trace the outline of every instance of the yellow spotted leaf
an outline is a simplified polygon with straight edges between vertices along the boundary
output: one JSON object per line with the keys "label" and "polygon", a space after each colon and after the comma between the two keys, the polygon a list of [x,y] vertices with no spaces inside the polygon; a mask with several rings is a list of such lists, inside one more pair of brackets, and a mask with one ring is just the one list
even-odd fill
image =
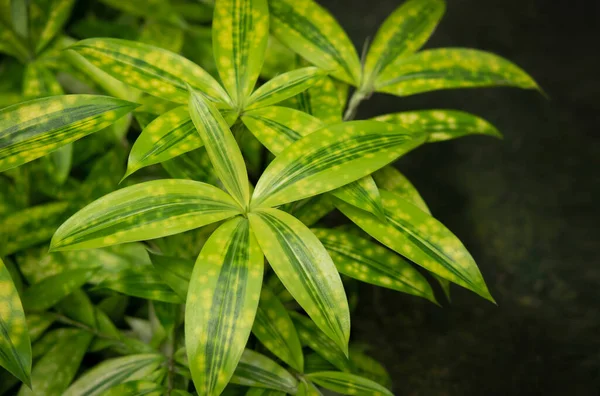
{"label": "yellow spotted leaf", "polygon": [[38,62],[32,62],[26,66],[23,78],[23,94],[26,98],[31,99],[57,95],[61,95],[64,93],[62,88],[53,73],[40,63]]}
{"label": "yellow spotted leaf", "polygon": [[239,362],[231,379],[231,383],[245,386],[258,387],[277,390],[295,395],[298,384],[297,380],[286,370],[274,361],[267,357],[261,354],[246,348]]}
{"label": "yellow spotted leaf", "polygon": [[70,16],[75,0],[54,0],[49,2],[50,3],[47,10],[46,9],[47,15],[44,26],[39,35],[35,44],[36,52],[40,53],[62,28]]}
{"label": "yellow spotted leaf", "polygon": [[348,87],[343,83],[337,83],[329,77],[325,77],[320,79],[311,87],[291,99],[293,107],[320,119],[324,124],[331,124],[341,122],[344,106],[346,102],[339,97],[338,85]]}
{"label": "yellow spotted leaf", "polygon": [[392,165],[387,165],[371,175],[379,188],[398,194],[402,198],[416,206],[425,212],[430,214],[430,210],[417,190],[407,178]]}

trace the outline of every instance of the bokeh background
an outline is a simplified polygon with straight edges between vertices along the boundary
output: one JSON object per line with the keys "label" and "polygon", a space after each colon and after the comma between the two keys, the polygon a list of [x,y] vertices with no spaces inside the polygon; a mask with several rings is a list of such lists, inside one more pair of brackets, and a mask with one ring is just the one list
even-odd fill
{"label": "bokeh background", "polygon": [[[600,261],[598,257],[600,212],[596,203],[600,189],[600,136],[598,128],[600,81],[598,47],[600,7],[596,1],[512,0],[449,0],[447,13],[426,47],[471,47],[487,50],[512,60],[530,73],[547,93],[548,99],[534,92],[511,89],[487,89],[447,91],[402,98],[378,94],[359,108],[359,119],[396,111],[431,108],[454,108],[476,113],[494,123],[506,137],[503,141],[482,137],[472,137],[421,147],[397,164],[424,196],[434,215],[458,235],[475,257],[499,306],[494,306],[455,286],[452,290],[452,303],[439,308],[402,294],[362,284],[357,311],[353,319],[353,338],[371,344],[370,354],[384,362],[394,381],[396,395],[600,395]],[[337,17],[359,49],[401,0],[397,0],[320,0]]]}

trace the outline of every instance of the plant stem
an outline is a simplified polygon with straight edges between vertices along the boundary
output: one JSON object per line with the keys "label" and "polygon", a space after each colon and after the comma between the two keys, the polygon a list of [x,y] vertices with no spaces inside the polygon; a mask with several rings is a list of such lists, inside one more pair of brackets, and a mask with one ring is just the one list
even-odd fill
{"label": "plant stem", "polygon": [[359,106],[361,102],[369,97],[371,93],[364,90],[361,88],[354,91],[351,97],[347,108],[342,121],[348,121],[353,120],[355,116]]}

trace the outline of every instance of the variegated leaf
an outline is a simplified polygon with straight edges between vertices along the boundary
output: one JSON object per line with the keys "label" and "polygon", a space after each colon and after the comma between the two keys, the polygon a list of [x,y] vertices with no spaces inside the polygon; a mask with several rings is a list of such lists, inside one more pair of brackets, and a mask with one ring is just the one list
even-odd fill
{"label": "variegated leaf", "polygon": [[0,172],[26,163],[43,156],[67,144],[107,127],[126,114],[133,110],[137,105],[123,100],[96,95],[64,95],[38,99],[21,103],[0,110]]}
{"label": "variegated leaf", "polygon": [[[168,389],[156,383],[142,379],[141,380],[131,381],[119,384],[111,388],[102,394],[102,396],[161,396],[169,394]],[[174,396],[174,393],[170,394]]]}
{"label": "variegated leaf", "polygon": [[185,300],[178,296],[163,280],[159,273],[150,268],[146,268],[132,267],[133,268],[123,270],[115,276],[111,276],[99,284],[96,288],[104,288],[113,290],[127,295],[146,299],[154,301],[160,301],[170,303],[183,303]]}
{"label": "variegated leaf", "polygon": [[389,15],[379,29],[369,49],[365,62],[364,68],[363,85],[370,89],[370,84],[380,72],[385,72],[387,67],[396,60],[416,52],[429,38],[445,11],[445,0],[408,0]]}
{"label": "variegated leaf", "polygon": [[19,294],[14,284],[10,274],[4,262],[0,258],[0,365],[10,372],[21,381],[29,385],[31,384],[31,374],[32,354],[29,334],[25,317]]}
{"label": "variegated leaf", "polygon": [[273,292],[268,287],[263,287],[261,293],[260,299],[252,331],[253,333],[264,346],[276,356],[299,372],[303,372],[304,362],[301,344],[294,326],[285,307]]}
{"label": "variegated leaf", "polygon": [[396,128],[389,124],[372,121],[353,121],[325,127],[314,132],[287,147],[267,168],[257,183],[252,200],[252,207],[271,207],[298,200],[332,190],[366,176],[406,153],[423,142],[425,135],[409,134],[402,128]]}
{"label": "variegated leaf", "polygon": [[344,203],[339,202],[337,206],[345,215],[380,242],[424,268],[443,278],[473,291],[489,301],[494,301],[474,260],[458,238],[453,234],[441,223],[409,202],[394,194],[381,190],[387,220],[385,224],[371,215]]}
{"label": "variegated leaf", "polygon": [[216,65],[222,82],[237,108],[242,109],[255,86],[263,63],[268,39],[269,27],[269,15],[267,0],[220,0],[215,3],[213,22],[213,48]]}
{"label": "variegated leaf", "polygon": [[31,99],[57,95],[62,95],[64,92],[62,88],[53,73],[48,70],[44,65],[39,62],[32,62],[26,66],[23,78],[23,95],[27,98]]}
{"label": "variegated leaf", "polygon": [[332,195],[356,207],[369,212],[382,219],[385,219],[385,215],[378,188],[373,179],[370,175],[359,179],[356,181],[338,188],[331,192]]}
{"label": "variegated leaf", "polygon": [[335,81],[328,77],[323,77],[307,90],[302,92],[294,97],[290,101],[295,108],[316,117],[326,124],[330,124],[337,123],[342,121],[342,115],[346,100],[341,100],[337,86],[339,85],[347,87],[345,83]]}
{"label": "variegated leaf", "polygon": [[259,209],[249,213],[250,223],[260,245],[271,266],[281,281],[296,300],[313,319],[319,328],[338,345],[341,350],[346,351],[350,330],[350,322],[349,311],[343,285],[334,264],[319,240],[309,229],[293,216],[276,209]]}
{"label": "variegated leaf", "polygon": [[239,362],[231,379],[231,383],[253,387],[259,387],[278,390],[292,394],[296,393],[298,382],[289,372],[272,360],[265,356],[249,349],[245,349],[243,354]]}
{"label": "variegated leaf", "polygon": [[296,58],[296,54],[280,42],[271,34],[269,38],[265,55],[265,59],[261,71],[261,78],[268,80],[273,78],[278,75],[294,69],[297,65]]}
{"label": "variegated leaf", "polygon": [[239,212],[239,207],[224,191],[207,184],[193,181],[169,179],[170,180],[158,180],[137,184],[111,193],[86,206],[66,221],[54,234],[51,244],[51,250],[68,250],[99,247],[134,241],[146,240],[179,233],[234,216]]}
{"label": "variegated leaf", "polygon": [[200,67],[183,57],[163,49],[145,44],[126,40],[103,38],[84,39],[69,48],[86,58],[91,63],[113,77],[133,87],[158,97],[180,103],[186,103],[189,97],[186,86],[187,84],[203,92],[207,97],[223,106],[228,106],[230,101],[226,93],[216,80]]}
{"label": "variegated leaf", "polygon": [[97,268],[92,269],[83,269],[64,272],[57,275],[51,276],[37,283],[26,289],[22,296],[23,306],[27,311],[43,311],[53,306],[71,293],[85,284],[93,275]]}
{"label": "variegated leaf", "polygon": [[312,229],[313,233],[319,238],[329,253],[339,272],[347,276],[369,283],[425,298],[435,303],[437,303],[432,290],[426,279],[417,271],[405,259],[377,244],[353,234],[331,229]]}
{"label": "variegated leaf", "polygon": [[384,72],[379,74],[374,83],[376,91],[402,96],[443,89],[498,86],[511,86],[526,89],[539,89],[538,85],[527,73],[511,62],[501,57],[484,51],[461,48],[440,48],[420,52],[406,58],[402,58],[391,64]]}
{"label": "variegated leaf", "polygon": [[360,81],[361,66],[356,50],[344,31],[328,11],[312,0],[269,0],[272,32],[276,38],[313,64],[329,72],[335,77],[350,84],[358,85]]}
{"label": "variegated leaf", "polygon": [[337,393],[345,395],[386,396],[394,396],[391,392],[383,386],[373,381],[354,374],[331,371],[332,372],[320,372],[307,374],[306,377],[310,380],[324,388],[331,390]]}
{"label": "variegated leaf", "polygon": [[48,12],[44,26],[40,33],[36,43],[35,42],[36,53],[40,53],[62,28],[69,18],[75,1],[73,0],[54,0],[45,12]]}
{"label": "variegated leaf", "polygon": [[205,146],[216,173],[227,190],[243,209],[248,208],[249,198],[249,181],[244,159],[235,139],[229,128],[228,124],[215,107],[201,94],[191,89],[189,109],[191,118]]}
{"label": "variegated leaf", "polygon": [[184,300],[186,299],[190,281],[194,265],[194,262],[190,260],[173,257],[161,256],[152,254],[150,258],[154,267],[162,280],[181,298]]}
{"label": "variegated leaf", "polygon": [[392,165],[388,165],[375,172],[372,176],[379,188],[398,194],[402,198],[408,201],[430,215],[430,210],[417,190],[408,179],[393,166]]}
{"label": "variegated leaf", "polygon": [[185,322],[186,347],[189,364],[196,390],[199,395],[217,395],[221,393],[229,381],[242,355],[251,330],[258,304],[263,274],[263,259],[260,248],[251,230],[247,218],[237,217],[221,225],[211,236],[202,249],[193,271],[186,302]]}
{"label": "variegated leaf", "polygon": [[21,38],[16,34],[12,28],[8,26],[3,23],[0,23],[0,53],[8,54],[14,56],[23,62],[24,64],[28,62],[30,55],[30,53],[27,47]]}

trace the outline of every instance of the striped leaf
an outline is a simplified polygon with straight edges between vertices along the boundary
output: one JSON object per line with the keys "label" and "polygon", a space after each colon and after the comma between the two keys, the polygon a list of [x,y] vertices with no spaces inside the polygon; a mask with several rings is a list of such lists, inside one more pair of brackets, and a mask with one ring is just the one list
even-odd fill
{"label": "striped leaf", "polygon": [[51,250],[69,250],[102,247],[121,243],[151,239],[179,233],[234,216],[240,211],[237,205],[225,192],[213,186],[195,181],[168,179],[142,183],[118,190],[103,197],[86,206],[71,217],[57,230],[52,239]]}
{"label": "striped leaf", "polygon": [[428,40],[444,13],[445,9],[445,0],[408,0],[389,15],[379,29],[371,44],[365,61],[363,81],[363,85],[369,85],[380,72],[385,72],[387,67],[394,63],[398,59],[414,53]]}
{"label": "striped leaf", "polygon": [[96,396],[103,395],[106,391],[119,384],[135,380],[144,379],[153,372],[165,361],[165,357],[160,354],[135,354],[106,360],[86,372],[73,383],[63,394],[63,396]]}
{"label": "striped leaf", "polygon": [[249,227],[248,221],[241,217],[236,217],[221,225],[211,236],[202,249],[193,271],[186,303],[185,320],[186,350],[194,384],[199,395],[217,395],[221,393],[229,381],[242,355],[252,327],[259,299],[263,272],[263,258],[258,244]]}
{"label": "striped leaf", "polygon": [[8,269],[1,258],[0,260],[0,365],[10,372],[21,381],[29,385],[31,384],[31,374],[32,354],[29,334],[25,317],[19,294],[14,284]]}
{"label": "striped leaf", "polygon": [[357,85],[360,81],[361,66],[356,50],[344,31],[329,12],[312,0],[269,0],[272,34],[279,40],[308,61],[321,68],[328,71],[335,77],[350,84]]}
{"label": "striped leaf", "polygon": [[57,34],[62,29],[64,24],[66,23],[70,16],[75,0],[52,0],[46,12],[48,13],[46,19],[45,24],[39,35],[35,44],[36,53],[40,53]]}
{"label": "striped leaf", "polygon": [[383,395],[394,396],[389,390],[373,381],[354,374],[331,371],[332,372],[320,372],[307,374],[307,378],[322,387],[340,394],[347,395],[364,395],[381,396]]}
{"label": "striped leaf", "polygon": [[78,370],[82,360],[94,336],[90,333],[86,331],[77,329],[59,329],[66,335],[56,342],[33,367],[31,389],[25,385],[21,386],[18,396],[32,396],[36,395],[53,396],[61,396],[68,387],[75,376]]}
{"label": "striped leaf", "polygon": [[373,242],[350,233],[329,229],[312,229],[313,233],[319,238],[329,253],[339,272],[354,279],[417,296],[425,298],[436,303],[432,289],[426,279],[410,265],[410,263],[396,254]]}
{"label": "striped leaf", "polygon": [[473,291],[489,301],[494,301],[474,260],[458,238],[453,234],[442,224],[428,214],[397,195],[385,191],[381,191],[387,218],[386,224],[365,212],[340,202],[337,206],[344,214],[365,231],[382,243],[417,264],[443,278]]}
{"label": "striped leaf", "polygon": [[228,106],[230,101],[226,93],[216,80],[200,67],[183,57],[163,49],[142,43],[126,40],[106,38],[94,38],[80,41],[68,48],[83,56],[95,66],[117,79],[133,87],[157,97],[180,103],[187,103],[189,97],[186,86],[187,84],[203,92],[211,100],[219,103],[223,106]]}
{"label": "striped leaf", "polygon": [[43,156],[67,144],[107,127],[126,114],[133,110],[137,105],[129,102],[113,98],[96,95],[65,95],[38,99],[17,104],[0,110],[0,172],[10,169]]}
{"label": "striped leaf", "polygon": [[430,210],[417,190],[407,178],[394,167],[392,165],[388,165],[375,172],[372,176],[379,188],[398,194],[402,198],[416,206],[425,212],[430,214]]}
{"label": "striped leaf", "polygon": [[27,98],[31,99],[64,94],[63,90],[53,73],[46,67],[39,62],[33,62],[26,65],[23,80],[23,95]]}
{"label": "striped leaf", "polygon": [[296,389],[298,384],[296,380],[289,372],[269,358],[261,354],[246,348],[239,362],[231,379],[231,383],[251,387],[259,387],[277,390],[292,394],[296,394]]}
{"label": "striped leaf", "polygon": [[298,335],[286,309],[282,303],[272,291],[268,287],[263,287],[253,327],[252,332],[265,347],[276,356],[299,372],[303,372],[304,361],[303,357],[302,348]]}
{"label": "striped leaf", "polygon": [[341,350],[346,351],[350,330],[350,322],[349,311],[345,293],[340,277],[331,259],[318,239],[306,226],[289,214],[276,209],[260,209],[249,213],[250,223],[260,245],[272,268],[286,288],[294,298],[311,317],[320,329],[338,345]]}
{"label": "striped leaf", "polygon": [[222,82],[238,109],[243,108],[256,83],[263,63],[269,34],[269,12],[266,0],[220,0],[215,3],[215,7],[212,27],[213,49],[215,62]]}
{"label": "striped leaf", "polygon": [[57,275],[51,276],[37,283],[26,289],[22,296],[23,307],[28,311],[43,311],[53,306],[74,291],[78,289],[86,283],[93,275],[96,269],[81,269],[61,273]]}
{"label": "striped leaf", "polygon": [[369,212],[382,219],[385,219],[385,215],[379,191],[372,177],[370,175],[362,178],[352,183],[343,186],[331,192],[332,195],[356,207]]}
{"label": "striped leaf", "polygon": [[286,148],[267,168],[257,183],[252,200],[252,207],[271,207],[298,200],[332,190],[366,176],[409,151],[423,142],[425,135],[409,134],[402,128],[395,128],[389,124],[372,121],[353,121],[325,127],[308,135]]}
{"label": "striped leaf", "polygon": [[315,67],[306,67],[285,73],[279,75],[270,80],[253,92],[249,99],[245,110],[253,109],[272,105],[281,102],[302,92],[314,85],[327,74]]}
{"label": "striped leaf", "polygon": [[115,276],[110,277],[97,286],[98,289],[104,288],[116,291],[127,295],[155,301],[160,301],[170,303],[183,303],[185,299],[176,294],[163,280],[159,273],[147,267],[133,267],[122,271]]}
{"label": "striped leaf", "polygon": [[493,54],[478,50],[459,48],[439,48],[420,52],[409,57],[400,59],[389,66],[386,71],[379,74],[374,83],[376,91],[402,96],[443,89],[498,86],[511,86],[526,89],[539,89],[538,85],[530,76],[517,66],[505,59]]}
{"label": "striped leaf", "polygon": [[227,190],[243,209],[247,208],[249,200],[249,185],[248,176],[243,156],[227,123],[215,107],[198,92],[190,89],[190,114],[193,122],[205,146],[216,173]]}
{"label": "striped leaf", "polygon": [[[138,380],[134,381],[130,381],[116,385],[101,395],[103,396],[160,396],[169,394],[166,388],[156,383],[146,380]],[[174,393],[170,394],[174,396]]]}
{"label": "striped leaf", "polygon": [[150,258],[154,267],[162,280],[182,299],[186,299],[193,268],[194,262],[190,260],[173,257],[162,256],[151,254]]}
{"label": "striped leaf", "polygon": [[342,115],[346,100],[341,100],[335,81],[328,77],[324,77],[319,80],[310,88],[291,99],[291,102],[295,108],[316,117],[326,124],[330,124],[337,123],[342,121]]}

